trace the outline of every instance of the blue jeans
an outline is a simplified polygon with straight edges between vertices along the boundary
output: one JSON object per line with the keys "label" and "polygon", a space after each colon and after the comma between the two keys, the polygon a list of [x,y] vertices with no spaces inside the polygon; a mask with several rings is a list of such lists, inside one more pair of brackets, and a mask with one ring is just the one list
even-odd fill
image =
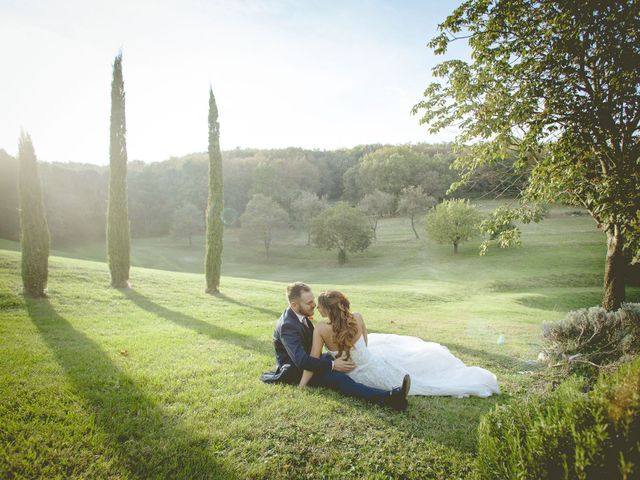
{"label": "blue jeans", "polygon": [[389,396],[389,391],[387,391],[367,386],[356,382],[346,374],[339,372],[329,371],[324,373],[314,373],[309,384],[311,386],[317,386],[329,388],[345,395],[373,402],[382,406]]}

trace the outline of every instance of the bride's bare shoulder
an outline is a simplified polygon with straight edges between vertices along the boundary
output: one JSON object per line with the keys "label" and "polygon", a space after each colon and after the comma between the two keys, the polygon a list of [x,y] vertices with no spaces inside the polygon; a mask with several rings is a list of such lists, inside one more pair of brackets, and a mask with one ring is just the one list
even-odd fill
{"label": "bride's bare shoulder", "polygon": [[361,322],[363,321],[363,316],[358,312],[351,312],[355,319]]}

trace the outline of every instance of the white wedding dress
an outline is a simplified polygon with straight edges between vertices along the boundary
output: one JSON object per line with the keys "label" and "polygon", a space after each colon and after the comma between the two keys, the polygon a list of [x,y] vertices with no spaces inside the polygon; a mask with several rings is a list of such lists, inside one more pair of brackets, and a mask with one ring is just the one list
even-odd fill
{"label": "white wedding dress", "polygon": [[447,396],[463,397],[472,396],[485,397],[500,393],[496,377],[493,373],[479,367],[468,367],[445,347],[437,343],[426,342],[416,337],[387,334],[369,333],[367,346],[362,335],[356,342],[350,353],[356,368],[347,375],[357,382],[372,387],[389,390],[400,385],[405,374],[409,374],[411,378],[410,395]]}

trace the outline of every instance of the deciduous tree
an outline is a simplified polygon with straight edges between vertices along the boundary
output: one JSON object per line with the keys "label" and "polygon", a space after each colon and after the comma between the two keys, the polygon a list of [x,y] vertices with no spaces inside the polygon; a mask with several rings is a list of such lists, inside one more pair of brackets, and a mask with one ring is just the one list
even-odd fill
{"label": "deciduous tree", "polygon": [[294,223],[303,227],[308,233],[307,245],[311,245],[311,221],[325,209],[327,208],[327,203],[326,198],[322,198],[311,192],[305,191],[304,190],[297,193],[291,204],[291,211],[292,209]]}
{"label": "deciduous tree", "polygon": [[327,250],[338,249],[338,263],[343,264],[347,262],[347,253],[363,251],[367,249],[371,243],[372,237],[372,232],[366,215],[361,211],[345,203],[341,202],[324,211],[312,221],[312,242],[316,245]]}
{"label": "deciduous tree", "polygon": [[438,243],[447,244],[452,244],[454,248],[454,253],[458,253],[458,246],[479,234],[479,224],[481,220],[480,212],[466,200],[460,199],[447,200],[435,206],[426,216],[426,232],[428,237]]}
{"label": "deciduous tree", "polygon": [[437,203],[436,199],[425,192],[421,186],[411,186],[403,189],[398,200],[398,213],[409,216],[411,221],[411,227],[417,240],[420,238],[415,226],[415,217],[420,214],[422,214]]}
{"label": "deciduous tree", "polygon": [[279,204],[269,197],[261,194],[255,194],[248,203],[245,211],[240,218],[242,227],[241,232],[242,237],[249,240],[254,239],[262,241],[266,254],[269,259],[269,252],[275,234],[278,230],[286,228],[289,221],[289,217],[287,213]]}
{"label": "deciduous tree", "polygon": [[393,212],[395,203],[395,196],[391,194],[378,190],[374,190],[363,197],[358,204],[358,208],[364,212],[367,216],[372,230],[374,241],[377,237],[377,228],[379,220],[385,216],[390,214]]}
{"label": "deciduous tree", "polygon": [[189,246],[192,247],[192,236],[203,231],[204,217],[201,210],[191,203],[185,203],[176,210],[173,215],[172,232],[175,237],[188,237]]}
{"label": "deciduous tree", "polygon": [[[458,146],[466,146],[455,164],[461,173],[463,184],[483,165],[501,161],[513,155],[517,166],[531,171],[528,187],[522,193],[522,203],[560,200],[585,206],[608,237],[602,305],[609,310],[616,310],[624,299],[625,289],[623,273],[637,234],[637,213],[640,207],[640,134],[640,2],[635,0],[575,2],[561,0],[543,1],[468,0],[456,9],[439,27],[440,32],[430,43],[436,54],[445,53],[452,41],[465,37],[472,51],[470,60],[447,60],[435,67],[433,73],[442,80],[428,85],[424,98],[412,111],[422,113],[421,122],[435,132],[455,124],[459,126]],[[517,230],[507,230],[500,234],[508,243],[519,239]],[[519,209],[524,220],[536,215],[529,209]]]}

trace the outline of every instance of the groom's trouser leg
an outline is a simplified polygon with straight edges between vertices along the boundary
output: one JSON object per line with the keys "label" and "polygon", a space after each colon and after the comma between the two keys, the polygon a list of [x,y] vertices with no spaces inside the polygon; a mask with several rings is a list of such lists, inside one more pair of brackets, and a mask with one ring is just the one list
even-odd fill
{"label": "groom's trouser leg", "polygon": [[347,375],[339,372],[328,372],[321,374],[315,373],[310,383],[314,386],[319,386],[332,389],[344,395],[350,396],[370,401],[378,404],[383,405],[389,396],[389,392],[384,390],[370,387],[356,382]]}

